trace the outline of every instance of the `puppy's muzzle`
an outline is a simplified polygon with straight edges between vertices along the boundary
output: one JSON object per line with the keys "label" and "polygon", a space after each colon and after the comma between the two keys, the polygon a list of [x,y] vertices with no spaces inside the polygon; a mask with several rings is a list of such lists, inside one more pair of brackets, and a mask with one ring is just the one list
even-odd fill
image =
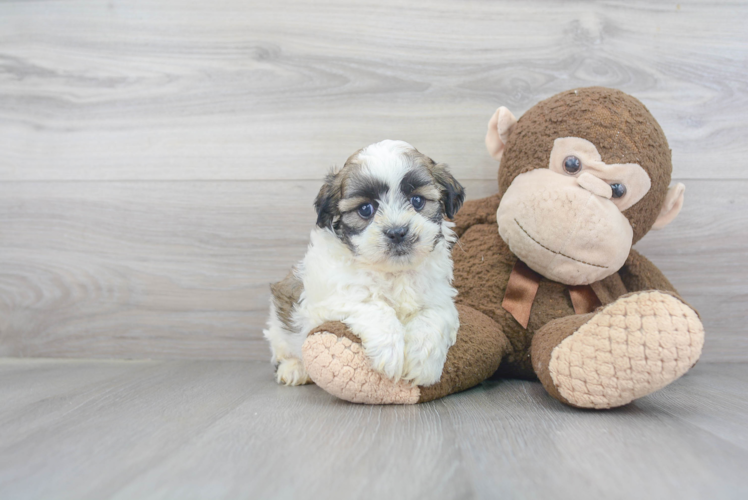
{"label": "puppy's muzzle", "polygon": [[406,226],[400,226],[402,227],[390,228],[384,231],[384,233],[389,239],[391,244],[399,245],[404,241],[410,229]]}

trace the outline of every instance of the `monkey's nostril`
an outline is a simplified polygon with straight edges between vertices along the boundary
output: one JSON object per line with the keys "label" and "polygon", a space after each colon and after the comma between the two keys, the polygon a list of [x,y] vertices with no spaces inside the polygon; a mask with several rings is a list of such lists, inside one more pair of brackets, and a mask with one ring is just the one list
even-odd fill
{"label": "monkey's nostril", "polygon": [[384,231],[385,235],[394,243],[401,243],[404,239],[408,232],[408,227],[403,226],[401,227],[391,228]]}

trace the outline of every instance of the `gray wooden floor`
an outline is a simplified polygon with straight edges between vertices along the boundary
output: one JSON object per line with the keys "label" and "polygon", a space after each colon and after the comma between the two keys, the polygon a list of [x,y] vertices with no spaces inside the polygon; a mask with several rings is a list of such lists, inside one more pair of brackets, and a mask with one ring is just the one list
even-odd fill
{"label": "gray wooden floor", "polygon": [[312,385],[292,389],[274,384],[270,364],[248,361],[135,361],[3,359],[0,368],[0,499],[300,498],[341,499],[354,498],[446,498],[663,499],[748,499],[748,364],[701,364],[670,387],[621,409],[604,412],[582,411],[566,407],[546,395],[539,383],[516,381],[487,382],[475,389],[431,403],[406,407],[353,405],[339,401]]}

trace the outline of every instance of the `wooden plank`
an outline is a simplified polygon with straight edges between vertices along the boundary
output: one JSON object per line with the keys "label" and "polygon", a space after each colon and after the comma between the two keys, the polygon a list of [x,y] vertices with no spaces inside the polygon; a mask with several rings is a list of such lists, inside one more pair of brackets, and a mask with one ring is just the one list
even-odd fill
{"label": "wooden plank", "polygon": [[32,435],[53,428],[59,420],[124,383],[128,385],[141,378],[150,376],[153,370],[154,363],[150,361],[108,361],[103,366],[100,361],[91,363],[79,360],[40,360],[31,364],[23,360],[6,358],[0,363],[3,385],[3,404],[0,410],[0,451],[0,457]]}
{"label": "wooden plank", "polygon": [[[292,181],[284,182],[36,182],[0,183],[0,353],[6,356],[267,359],[269,351],[260,333],[266,319],[270,283],[283,277],[293,263],[303,256],[315,217],[311,204],[320,182]],[[658,265],[700,313],[708,330],[704,361],[748,360],[744,320],[748,282],[748,181],[688,181],[687,202],[682,214],[668,229],[648,235],[637,247]],[[495,191],[495,181],[467,182],[468,192],[477,197]]]}
{"label": "wooden plank", "polygon": [[[125,377],[118,377],[103,385],[93,394],[89,391],[74,392],[74,385],[64,397],[42,399],[32,405],[19,408],[12,418],[6,418],[3,427],[8,435],[0,445],[0,489],[7,498],[63,498],[109,498],[111,490],[120,487],[183,445],[190,434],[198,434],[252,394],[254,382],[248,378],[246,367],[222,363],[163,364],[136,362],[138,368]],[[105,379],[111,376],[105,367],[97,378]]]}
{"label": "wooden plank", "polygon": [[[477,388],[436,402],[413,406],[367,406],[342,403],[313,385],[293,388],[278,386],[272,379],[271,368],[266,363],[226,361],[115,361],[0,360],[0,374],[13,382],[0,384],[0,400],[6,401],[0,430],[0,498],[41,498],[301,498],[556,498],[560,499],[635,498],[742,498],[748,490],[745,430],[748,425],[748,401],[742,392],[748,379],[747,364],[700,364],[684,378],[659,392],[620,409],[601,412],[575,410],[551,399],[538,383],[508,380],[486,383]],[[49,379],[50,371],[88,373],[88,383],[82,386],[76,375],[62,376],[53,390],[39,390]],[[9,391],[16,394],[26,391],[37,398],[7,399]]]}
{"label": "wooden plank", "polygon": [[[721,363],[700,363],[695,371],[687,377],[687,383],[674,385],[667,390],[658,392],[638,402],[637,406],[645,412],[665,412],[711,433],[743,449],[748,451],[748,417],[745,412],[748,407],[748,395],[745,390],[746,378],[746,368],[744,363],[725,364]],[[702,404],[693,404],[698,400]]]}
{"label": "wooden plank", "polygon": [[[111,361],[106,364],[106,370],[101,370],[101,363],[84,363],[77,360],[51,360],[39,359],[32,363],[19,358],[2,358],[0,365],[0,379],[3,385],[3,403],[0,407],[0,422],[4,422],[19,408],[29,408],[39,401],[53,399],[58,402],[65,402],[70,390],[79,395],[99,390],[102,384],[108,384],[114,379],[141,369],[149,361]],[[9,438],[17,436],[15,430],[8,435],[9,428],[0,424],[0,443],[7,443]]]}
{"label": "wooden plank", "polygon": [[3,77],[0,107],[0,180],[315,179],[361,146],[386,138],[406,139],[436,159],[450,163],[461,179],[495,179],[496,165],[483,150],[486,121],[500,104],[510,107],[518,116],[539,100],[569,88],[593,85],[616,87],[638,96],[657,117],[670,139],[677,176],[684,178],[747,178],[748,93],[744,84],[748,73],[748,5],[744,2],[601,2],[537,0],[493,3],[432,0],[408,7],[395,0],[366,3],[331,0],[311,3],[291,0],[268,2],[228,0],[213,2],[160,0],[146,3],[110,4],[68,0],[61,2],[1,2],[0,8],[0,65]]}

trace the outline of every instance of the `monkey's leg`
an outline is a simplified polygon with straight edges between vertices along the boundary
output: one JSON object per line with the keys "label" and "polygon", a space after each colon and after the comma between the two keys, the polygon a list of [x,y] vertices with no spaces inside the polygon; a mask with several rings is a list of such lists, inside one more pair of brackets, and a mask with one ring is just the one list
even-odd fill
{"label": "monkey's leg", "polygon": [[481,313],[469,307],[457,305],[461,323],[456,342],[449,350],[440,381],[428,387],[412,386],[404,381],[394,382],[372,369],[363,351],[360,340],[341,322],[325,323],[309,334],[302,348],[304,365],[311,379],[320,387],[331,394],[346,401],[369,404],[412,404],[434,400],[475,386],[495,372],[510,345],[497,323]]}
{"label": "monkey's leg", "polygon": [[560,318],[545,325],[534,336],[531,349],[533,368],[547,391],[562,402],[578,407],[604,409],[621,406],[664,387],[686,373],[696,362],[700,356],[704,340],[703,327],[695,311],[675,296],[661,291],[646,291],[628,294],[593,313]]}

